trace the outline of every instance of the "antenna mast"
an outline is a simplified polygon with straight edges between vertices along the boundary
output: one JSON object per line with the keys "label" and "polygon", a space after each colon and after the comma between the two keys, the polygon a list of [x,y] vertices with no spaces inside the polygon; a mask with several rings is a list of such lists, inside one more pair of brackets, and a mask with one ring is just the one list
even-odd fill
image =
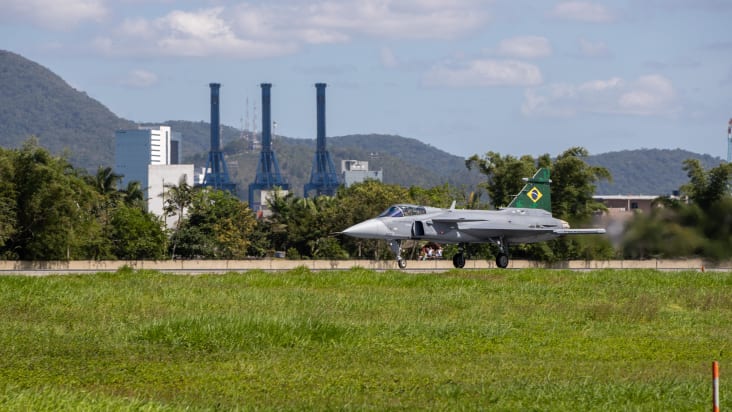
{"label": "antenna mast", "polygon": [[732,118],[730,118],[728,125],[728,136],[727,141],[728,145],[727,156],[727,161],[728,163],[732,163]]}

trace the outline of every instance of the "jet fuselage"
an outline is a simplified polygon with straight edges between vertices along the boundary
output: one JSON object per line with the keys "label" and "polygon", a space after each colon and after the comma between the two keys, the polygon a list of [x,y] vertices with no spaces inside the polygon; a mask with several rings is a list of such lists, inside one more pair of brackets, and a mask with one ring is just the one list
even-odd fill
{"label": "jet fuselage", "polygon": [[422,207],[424,214],[397,217],[383,216],[373,218],[348,228],[342,233],[361,238],[406,240],[410,239],[432,241],[440,243],[482,243],[501,238],[510,243],[530,243],[554,239],[559,236],[552,231],[556,229],[565,229],[569,227],[563,220],[553,218],[550,213],[539,209],[509,208],[494,211],[476,210],[462,210]]}

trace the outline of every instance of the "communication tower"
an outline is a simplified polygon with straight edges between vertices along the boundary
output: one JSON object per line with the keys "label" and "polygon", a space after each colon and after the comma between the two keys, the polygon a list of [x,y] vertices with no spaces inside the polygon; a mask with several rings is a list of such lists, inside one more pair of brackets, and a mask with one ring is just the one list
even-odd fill
{"label": "communication tower", "polygon": [[727,152],[727,161],[728,163],[732,163],[732,118],[730,118],[728,125],[728,136],[727,141],[728,145]]}

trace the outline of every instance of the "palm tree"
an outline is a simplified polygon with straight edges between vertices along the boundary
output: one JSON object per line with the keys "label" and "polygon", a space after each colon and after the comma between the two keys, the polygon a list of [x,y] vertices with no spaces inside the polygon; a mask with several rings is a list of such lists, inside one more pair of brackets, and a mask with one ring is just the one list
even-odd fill
{"label": "palm tree", "polygon": [[140,181],[132,181],[127,183],[127,187],[121,191],[122,196],[125,204],[131,207],[138,207],[144,210],[145,208],[144,197],[144,193],[142,189]]}
{"label": "palm tree", "polygon": [[95,175],[86,177],[87,181],[92,185],[100,196],[100,205],[97,210],[102,220],[103,224],[107,225],[109,218],[109,210],[115,206],[120,198],[120,194],[117,189],[118,185],[123,175],[115,174],[110,166],[105,167],[99,166]]}
{"label": "palm tree", "polygon": [[118,186],[124,176],[114,173],[112,168],[108,166],[106,167],[99,166],[96,174],[91,179],[92,184],[98,192],[106,198],[114,198],[118,190]]}
{"label": "palm tree", "polygon": [[[175,228],[175,234],[179,233],[184,214],[187,208],[191,205],[193,198],[193,187],[188,184],[186,180],[187,176],[183,174],[180,178],[177,186],[166,182],[165,187],[168,189],[163,193],[164,199],[164,209],[166,216],[177,217]],[[175,251],[177,244],[177,236],[173,236],[172,257],[175,257]]]}

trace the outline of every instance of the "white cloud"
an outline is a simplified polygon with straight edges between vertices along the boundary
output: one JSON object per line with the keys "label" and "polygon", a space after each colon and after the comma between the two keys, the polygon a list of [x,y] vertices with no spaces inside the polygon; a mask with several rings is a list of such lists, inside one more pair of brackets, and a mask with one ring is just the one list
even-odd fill
{"label": "white cloud", "polygon": [[85,21],[100,21],[106,16],[107,10],[103,0],[66,0],[62,1],[54,0],[2,0],[2,11],[0,20],[18,22],[28,21],[42,27],[57,30],[64,30],[69,29]]}
{"label": "white cloud", "polygon": [[112,34],[99,37],[93,42],[98,48],[111,54],[158,54],[172,56],[202,56],[219,55],[243,58],[258,58],[289,54],[309,44],[346,43],[359,36],[380,38],[413,39],[448,39],[467,34],[486,24],[490,18],[480,0],[450,0],[446,1],[428,0],[317,0],[313,2],[290,0],[276,2],[244,3],[197,10],[176,10],[156,19],[130,18],[118,25]]}
{"label": "white cloud", "polygon": [[151,86],[158,82],[158,76],[154,73],[145,70],[139,69],[131,71],[123,81],[123,84],[129,86],[139,88],[143,88]]}
{"label": "white cloud", "polygon": [[380,54],[380,60],[383,67],[388,68],[395,68],[399,66],[399,61],[391,49],[387,47],[382,47]]}
{"label": "white cloud", "polygon": [[604,6],[600,4],[582,1],[565,1],[556,5],[550,14],[553,16],[561,19],[594,23],[603,23],[613,21],[616,17]]}
{"label": "white cloud", "polygon": [[214,8],[188,12],[176,10],[160,18],[150,21],[139,19],[126,20],[118,29],[113,37],[100,37],[93,42],[99,50],[109,54],[154,55],[195,57],[208,56],[227,56],[247,58],[256,58],[276,56],[290,53],[296,49],[294,43],[286,41],[278,42],[265,39],[243,38],[235,33],[222,8]]}
{"label": "white cloud", "polygon": [[649,115],[667,112],[670,108],[670,104],[675,98],[676,93],[670,81],[661,75],[649,75],[641,77],[626,91],[619,97],[618,106],[622,112],[643,115]]}
{"label": "white cloud", "polygon": [[540,70],[534,65],[523,62],[511,60],[501,60],[481,59],[458,64],[440,65],[431,68],[424,76],[423,80],[426,85],[431,86],[465,87],[478,86],[533,86],[542,83],[542,76]]}
{"label": "white cloud", "polygon": [[585,57],[606,57],[610,55],[609,50],[607,46],[604,42],[592,42],[583,38],[579,38],[579,50],[581,55]]}
{"label": "white cloud", "polygon": [[448,1],[426,0],[363,0],[343,1],[323,0],[307,8],[310,14],[306,17],[308,24],[323,29],[329,29],[354,35],[358,34],[376,37],[397,38],[435,39],[453,38],[465,34],[482,26],[490,19],[478,0],[454,0]]}
{"label": "white cloud", "polygon": [[628,81],[615,77],[605,80],[594,80],[577,85],[567,84],[553,84],[538,88],[528,89],[525,93],[525,100],[521,111],[526,115],[565,116],[574,116],[580,113],[626,114],[642,116],[661,115],[671,114],[678,110],[677,96],[671,81],[661,75],[653,74],[640,77],[632,81]]}
{"label": "white cloud", "polygon": [[535,36],[521,36],[502,40],[499,44],[498,51],[501,55],[517,58],[528,59],[538,58],[550,56],[552,53],[552,48],[549,41],[545,37]]}

